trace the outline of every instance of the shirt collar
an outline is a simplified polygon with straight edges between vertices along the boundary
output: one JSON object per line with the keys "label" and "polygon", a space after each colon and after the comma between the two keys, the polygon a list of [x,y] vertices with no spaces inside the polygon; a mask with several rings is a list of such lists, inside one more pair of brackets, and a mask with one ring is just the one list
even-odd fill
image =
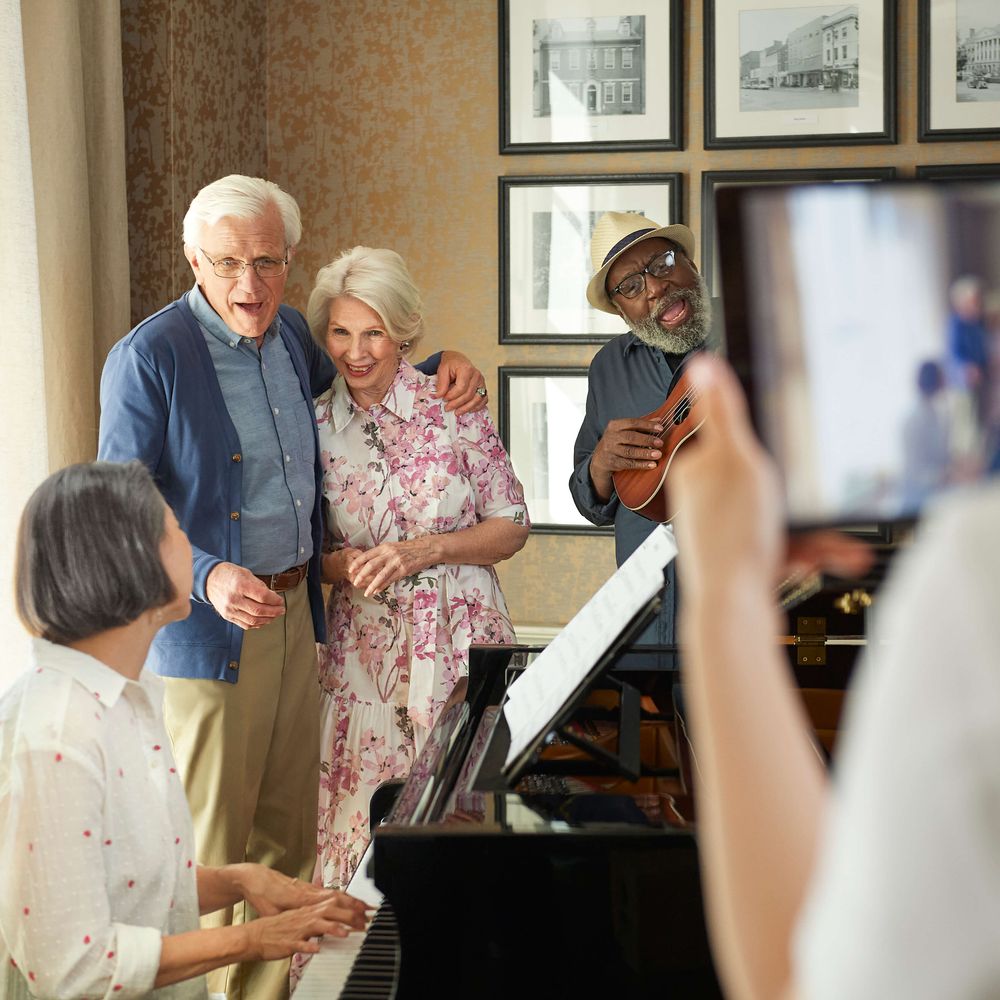
{"label": "shirt collar", "polygon": [[[381,408],[391,413],[404,423],[411,418],[420,377],[416,369],[407,360],[401,360],[393,381],[385,397],[373,409]],[[342,376],[338,373],[329,392],[328,410],[335,434],[341,432],[350,422],[356,413],[362,412],[353,400]]]}
{"label": "shirt collar", "polygon": [[114,706],[127,685],[132,682],[122,674],[87,654],[67,646],[54,643],[36,636],[32,640],[32,656],[35,670],[54,670],[67,676],[82,686],[108,708]]}
{"label": "shirt collar", "polygon": [[644,342],[633,333],[630,331],[624,335],[626,337],[623,348],[623,355],[628,356],[630,352],[638,346],[649,348],[649,345]]}
{"label": "shirt collar", "polygon": [[[244,336],[231,331],[208,302],[197,283],[196,283],[188,294],[188,303],[196,319],[205,330],[225,345],[232,348],[238,348]],[[281,315],[276,313],[274,320],[265,332],[265,342],[278,335],[280,329]]]}

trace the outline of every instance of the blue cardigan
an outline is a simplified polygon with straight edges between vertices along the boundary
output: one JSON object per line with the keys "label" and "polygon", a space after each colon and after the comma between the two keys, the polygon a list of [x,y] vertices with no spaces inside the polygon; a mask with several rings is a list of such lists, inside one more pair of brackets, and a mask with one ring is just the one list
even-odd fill
{"label": "blue cardigan", "polygon": [[[186,620],[166,625],[155,638],[147,665],[163,676],[237,681],[244,630],[220,617],[206,597],[206,578],[220,560],[242,565],[239,513],[242,506],[242,459],[240,442],[225,405],[210,353],[185,295],[139,324],[111,349],[102,374],[99,458],[111,461],[141,460],[149,469],[192,543],[194,570],[192,613]],[[291,358],[305,398],[310,400],[328,388],[336,369],[316,345],[300,312],[284,305],[279,308],[281,337]],[[315,453],[315,501],[311,516],[314,557],[309,566],[308,589],[316,641],[326,639],[320,579],[322,481],[317,430],[312,424]],[[436,368],[436,357],[423,366]]]}

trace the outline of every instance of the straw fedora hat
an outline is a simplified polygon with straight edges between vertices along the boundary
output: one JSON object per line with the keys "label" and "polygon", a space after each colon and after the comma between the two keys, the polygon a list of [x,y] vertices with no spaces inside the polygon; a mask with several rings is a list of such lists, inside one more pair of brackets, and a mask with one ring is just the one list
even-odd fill
{"label": "straw fedora hat", "polygon": [[654,238],[665,238],[681,246],[688,258],[693,259],[695,247],[694,235],[685,225],[677,224],[661,227],[656,223],[634,212],[606,212],[596,223],[591,240],[591,259],[595,272],[587,287],[587,299],[594,308],[618,316],[618,311],[608,296],[605,285],[609,269],[621,254],[637,243]]}

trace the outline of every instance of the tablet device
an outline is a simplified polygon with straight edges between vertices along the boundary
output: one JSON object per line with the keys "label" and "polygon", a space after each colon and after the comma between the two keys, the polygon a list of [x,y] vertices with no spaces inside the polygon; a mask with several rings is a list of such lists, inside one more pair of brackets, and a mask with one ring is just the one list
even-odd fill
{"label": "tablet device", "polygon": [[728,187],[717,192],[717,212],[728,354],[747,392],[756,430],[778,465],[784,481],[788,519],[793,528],[913,520],[938,494],[991,473],[1000,465],[1000,387],[994,359],[1000,334],[1000,181],[966,183],[914,182]]}

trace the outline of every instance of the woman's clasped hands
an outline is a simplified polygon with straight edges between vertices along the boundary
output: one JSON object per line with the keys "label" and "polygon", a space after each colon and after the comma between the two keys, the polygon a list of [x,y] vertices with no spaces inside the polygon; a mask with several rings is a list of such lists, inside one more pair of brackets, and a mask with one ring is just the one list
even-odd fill
{"label": "woman's clasped hands", "polygon": [[437,553],[436,536],[428,535],[397,542],[385,542],[366,550],[345,547],[323,557],[323,582],[332,583],[346,579],[356,588],[363,591],[366,597],[371,597],[395,583],[415,574],[440,561],[442,557]]}

